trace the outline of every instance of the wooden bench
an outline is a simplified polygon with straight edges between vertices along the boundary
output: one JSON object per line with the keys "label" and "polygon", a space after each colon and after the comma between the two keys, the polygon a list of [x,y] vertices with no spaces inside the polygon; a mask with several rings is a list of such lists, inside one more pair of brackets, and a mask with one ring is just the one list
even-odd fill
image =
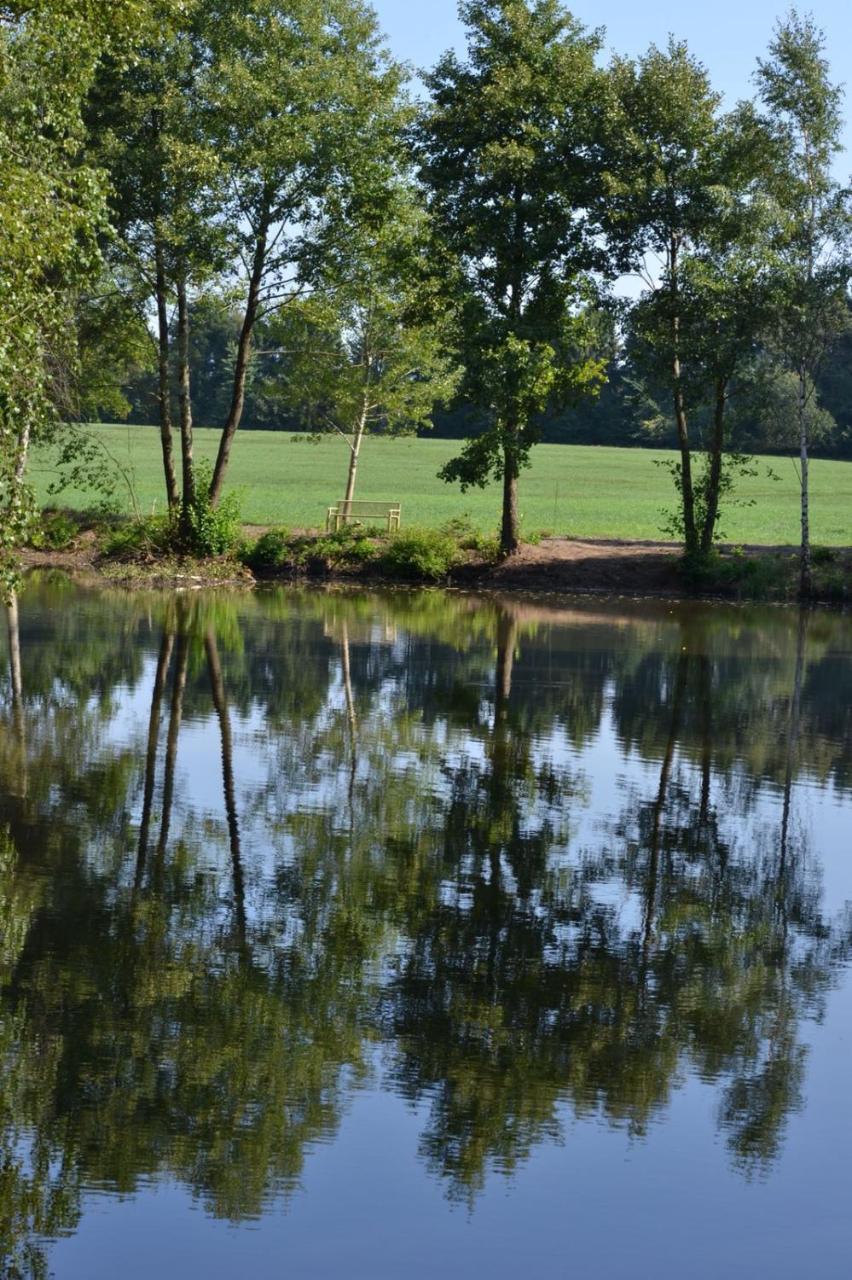
{"label": "wooden bench", "polygon": [[328,508],[326,519],[326,532],[335,532],[347,525],[367,525],[377,523],[383,523],[389,533],[399,529],[401,522],[401,504],[388,502],[358,501],[353,500],[348,503],[344,500]]}

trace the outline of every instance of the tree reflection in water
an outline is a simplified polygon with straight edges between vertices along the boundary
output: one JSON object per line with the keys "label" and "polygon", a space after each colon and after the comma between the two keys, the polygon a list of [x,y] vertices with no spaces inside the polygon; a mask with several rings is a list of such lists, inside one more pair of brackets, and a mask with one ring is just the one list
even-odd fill
{"label": "tree reflection in water", "polygon": [[[565,1107],[643,1136],[687,1075],[718,1083],[718,1121],[738,1166],[765,1169],[780,1153],[786,1119],[801,1103],[807,1066],[802,1031],[850,954],[849,918],[827,915],[806,832],[792,821],[800,761],[841,789],[849,783],[848,743],[826,694],[844,621],[763,613],[749,631],[740,615],[654,606],[551,609],[428,594],[375,597],[287,593],[250,597],[106,598],[47,581],[9,612],[10,692],[0,734],[0,1230],[7,1246],[4,1275],[46,1275],[40,1240],[75,1229],[86,1187],[128,1192],[164,1172],[182,1180],[213,1214],[236,1220],[261,1215],[270,1197],[295,1191],[310,1147],[333,1136],[350,1095],[370,1078],[375,1046],[384,1046],[392,1089],[425,1107],[421,1154],[452,1195],[471,1199],[491,1169],[509,1172],[561,1128]],[[611,723],[614,770],[637,761],[620,806],[589,827],[584,752]],[[181,727],[216,735],[221,768],[218,799],[182,747]],[[148,691],[144,726],[115,736],[123,699]]]}

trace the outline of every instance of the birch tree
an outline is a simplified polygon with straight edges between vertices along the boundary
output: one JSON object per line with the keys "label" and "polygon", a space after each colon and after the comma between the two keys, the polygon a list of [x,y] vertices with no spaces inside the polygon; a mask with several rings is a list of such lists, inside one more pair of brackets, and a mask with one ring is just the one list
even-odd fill
{"label": "birch tree", "polygon": [[759,62],[757,76],[759,90],[778,143],[781,160],[776,173],[776,192],[784,223],[783,276],[786,297],[777,329],[777,344],[785,364],[795,373],[798,388],[796,418],[800,470],[801,506],[800,593],[804,598],[812,593],[809,471],[811,402],[816,378],[827,352],[848,324],[847,294],[852,270],[852,206],[849,191],[834,178],[833,163],[842,146],[842,88],[832,83],[825,53],[825,37],[810,17],[800,17],[794,9],[778,27],[766,60]]}

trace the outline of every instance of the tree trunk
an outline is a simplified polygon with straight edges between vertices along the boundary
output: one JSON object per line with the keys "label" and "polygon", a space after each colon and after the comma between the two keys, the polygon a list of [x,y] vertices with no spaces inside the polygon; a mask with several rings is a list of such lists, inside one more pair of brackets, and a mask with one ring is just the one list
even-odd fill
{"label": "tree trunk", "polygon": [[727,380],[720,378],[716,380],[713,431],[710,464],[708,477],[707,498],[700,548],[702,557],[708,557],[712,549],[719,508],[724,441],[725,413],[727,397]]}
{"label": "tree trunk", "polygon": [[178,337],[179,393],[181,448],[182,462],[182,501],[181,506],[182,530],[185,535],[188,531],[189,513],[195,502],[195,487],[193,453],[193,431],[191,397],[191,381],[189,351],[189,314],[185,279],[181,278],[178,284]]}
{"label": "tree trunk", "polygon": [[792,788],[798,747],[801,712],[801,700],[804,672],[808,615],[803,608],[799,615],[795,668],[788,726],[779,863],[777,882],[779,909],[783,901],[787,870]]}
{"label": "tree trunk", "polygon": [[349,505],[353,501],[355,489],[360,452],[366,428],[367,418],[367,405],[364,403],[350,449],[350,456],[344,505],[345,513],[349,516]]}
{"label": "tree trunk", "polygon": [[807,600],[812,594],[813,586],[809,518],[809,460],[806,406],[807,402],[807,375],[803,366],[799,372],[798,417],[801,477],[801,539],[800,562],[800,597]]}
{"label": "tree trunk", "polygon": [[495,684],[495,721],[500,724],[507,719],[511,693],[515,648],[517,640],[518,624],[516,615],[508,609],[501,607],[497,621],[497,660]]}
{"label": "tree trunk", "polygon": [[154,790],[157,748],[158,744],[162,702],[175,636],[166,626],[162,637],[152,694],[146,756],[143,801],[135,878],[135,888],[141,887],[146,858]]}
{"label": "tree trunk", "polygon": [[16,592],[12,592],[7,602],[7,618],[14,731],[21,765],[19,794],[24,798],[28,795],[28,781],[26,725],[24,710],[18,599]]}
{"label": "tree trunk", "polygon": [[[513,448],[504,445],[503,492],[501,533],[500,546],[501,553],[505,558],[517,552],[520,543],[518,509],[518,466]],[[517,428],[511,428],[512,435]]]}
{"label": "tree trunk", "polygon": [[683,650],[679,655],[672,696],[672,704],[669,733],[661,763],[658,789],[652,812],[652,821],[643,918],[643,965],[647,965],[653,933],[657,902],[659,881],[659,868],[663,829],[663,818],[681,721],[683,702],[686,688],[689,664],[689,653]]}
{"label": "tree trunk", "polygon": [[228,465],[233,438],[240,424],[244,407],[246,382],[250,359],[253,330],[257,319],[260,299],[260,291],[266,265],[270,214],[267,208],[261,221],[254,253],[247,297],[246,308],[237,348],[231,404],[221,437],[209,494],[211,504],[215,506],[220,498]]}
{"label": "tree trunk", "polygon": [[217,644],[214,629],[209,627],[205,636],[205,646],[213,701],[219,723],[224,797],[229,836],[229,843],[232,867],[232,879],[238,935],[245,941],[246,927],[245,900],[245,883],[241,857],[240,837],[236,805],[233,768],[233,747],[230,720]]}
{"label": "tree trunk", "polygon": [[348,625],[344,620],[341,641],[342,671],[351,749],[348,795],[350,831],[350,841],[354,834],[354,801],[358,759],[357,752],[357,719],[351,675],[350,646]]}
{"label": "tree trunk", "polygon": [[698,534],[695,518],[695,505],[687,415],[683,386],[680,352],[680,321],[677,305],[679,290],[678,263],[678,242],[673,236],[670,242],[670,268],[672,293],[674,305],[671,320],[672,358],[672,385],[674,410],[681,460],[681,492],[685,550],[687,557],[693,558],[698,551]]}
{"label": "tree trunk", "polygon": [[179,505],[179,494],[174,464],[170,388],[170,348],[164,251],[158,238],[155,242],[156,296],[158,327],[158,393],[161,445],[168,507],[170,511],[176,511]]}
{"label": "tree trunk", "polygon": [[157,852],[158,863],[162,862],[167,844],[170,826],[179,733],[182,718],[183,700],[188,670],[189,648],[185,618],[181,618],[177,641],[176,666],[172,690],[165,760],[161,826]]}

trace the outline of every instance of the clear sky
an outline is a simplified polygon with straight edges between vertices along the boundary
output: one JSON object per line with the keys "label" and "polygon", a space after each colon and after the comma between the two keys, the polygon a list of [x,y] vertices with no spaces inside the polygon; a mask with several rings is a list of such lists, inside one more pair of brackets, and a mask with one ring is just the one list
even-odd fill
{"label": "clear sky", "polygon": [[[665,44],[670,33],[687,41],[692,52],[706,64],[716,87],[732,102],[751,93],[750,79],[758,56],[764,55],[777,18],[790,7],[782,0],[680,0],[575,0],[566,6],[589,27],[605,27],[605,45],[611,50],[630,55],[643,51],[650,43]],[[457,0],[372,0],[394,55],[418,68],[427,67],[449,46],[462,47],[462,29],[457,16]],[[852,0],[800,0],[799,11],[811,12],[827,38],[834,79],[847,85],[847,118],[852,121]],[[839,161],[839,175],[845,177],[852,167],[852,155]],[[852,151],[852,124],[846,123],[846,152]]]}

